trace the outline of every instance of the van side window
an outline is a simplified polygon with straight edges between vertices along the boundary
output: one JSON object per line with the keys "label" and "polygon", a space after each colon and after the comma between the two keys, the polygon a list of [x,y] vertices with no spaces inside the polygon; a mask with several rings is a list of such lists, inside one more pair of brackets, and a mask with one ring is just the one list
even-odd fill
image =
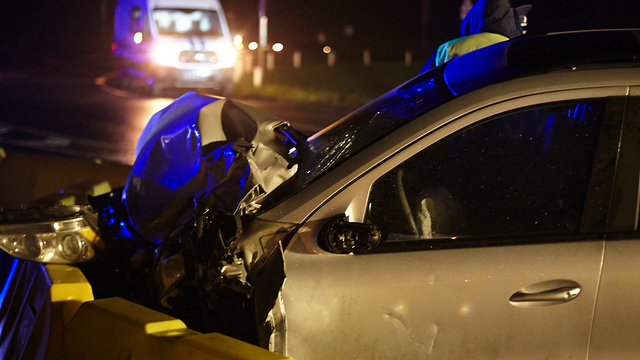
{"label": "van side window", "polygon": [[459,237],[553,233],[577,233],[595,152],[605,101],[598,99],[556,103],[527,108],[497,116],[448,136],[429,146],[375,181],[369,197],[369,219],[388,236],[387,241],[410,239],[451,238]]}
{"label": "van side window", "polygon": [[140,7],[133,7],[130,14],[129,25],[129,32],[132,34],[141,31],[141,11]]}

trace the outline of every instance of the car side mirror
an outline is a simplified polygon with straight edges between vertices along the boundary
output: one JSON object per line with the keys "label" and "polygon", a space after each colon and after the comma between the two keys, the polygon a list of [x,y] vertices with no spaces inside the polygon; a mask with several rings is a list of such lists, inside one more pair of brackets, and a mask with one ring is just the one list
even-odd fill
{"label": "car side mirror", "polygon": [[344,214],[341,215],[331,218],[323,227],[320,231],[319,238],[319,243],[320,247],[327,251],[339,254],[362,254],[368,252],[374,248],[380,243],[381,237],[381,233],[374,224],[349,222]]}

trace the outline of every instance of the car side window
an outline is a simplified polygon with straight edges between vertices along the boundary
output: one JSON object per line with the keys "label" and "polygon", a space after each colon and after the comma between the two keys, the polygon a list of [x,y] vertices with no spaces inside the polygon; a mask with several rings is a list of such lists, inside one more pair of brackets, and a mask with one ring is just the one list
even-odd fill
{"label": "car side window", "polygon": [[141,11],[140,7],[133,7],[131,10],[129,22],[129,30],[131,34],[141,31],[141,26],[140,21],[141,15]]}
{"label": "car side window", "polygon": [[368,219],[381,229],[387,241],[398,240],[540,233],[572,233],[577,231],[583,206],[604,109],[604,99],[547,104],[518,110],[494,117],[450,135],[427,147],[376,180],[372,186],[368,207]]}

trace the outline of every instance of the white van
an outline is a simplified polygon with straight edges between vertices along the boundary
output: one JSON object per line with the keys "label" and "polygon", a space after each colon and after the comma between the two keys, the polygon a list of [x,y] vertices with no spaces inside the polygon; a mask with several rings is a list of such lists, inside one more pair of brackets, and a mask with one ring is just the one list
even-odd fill
{"label": "white van", "polygon": [[211,88],[223,95],[231,90],[233,69],[237,54],[233,47],[232,38],[219,0],[118,0],[115,12],[113,53],[120,61],[120,77],[126,87],[133,80],[142,80],[144,85],[156,96],[164,87],[186,87]]}

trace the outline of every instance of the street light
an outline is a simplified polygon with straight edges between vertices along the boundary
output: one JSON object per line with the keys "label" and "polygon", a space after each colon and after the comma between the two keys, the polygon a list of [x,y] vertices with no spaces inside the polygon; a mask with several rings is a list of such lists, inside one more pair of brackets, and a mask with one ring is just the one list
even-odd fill
{"label": "street light", "polygon": [[237,50],[242,50],[244,46],[243,41],[244,41],[242,35],[238,34],[237,33],[234,37],[234,46],[236,49]]}
{"label": "street light", "polygon": [[259,39],[258,60],[258,66],[263,69],[264,65],[264,58],[265,54],[264,51],[268,45],[267,32],[268,22],[268,18],[266,15],[266,0],[259,0]]}

